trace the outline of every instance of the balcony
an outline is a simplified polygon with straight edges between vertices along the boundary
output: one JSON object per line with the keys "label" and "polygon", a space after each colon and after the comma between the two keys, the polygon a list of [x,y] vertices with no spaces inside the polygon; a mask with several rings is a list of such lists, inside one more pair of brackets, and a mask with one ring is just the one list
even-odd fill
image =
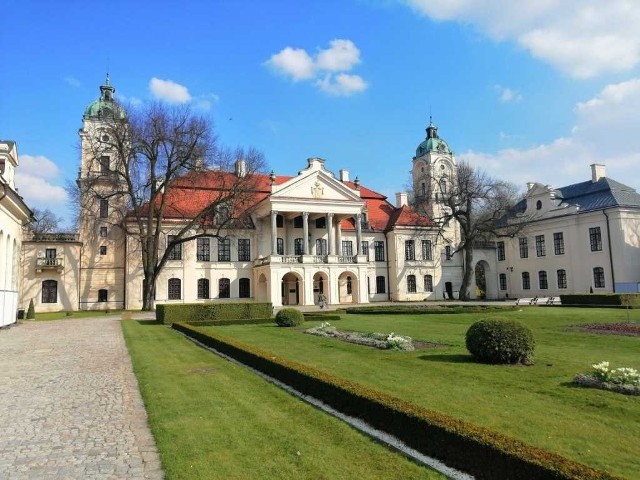
{"label": "balcony", "polygon": [[253,266],[256,267],[272,264],[347,264],[368,263],[369,261],[367,255],[272,255],[254,260]]}
{"label": "balcony", "polygon": [[46,258],[42,257],[36,259],[36,272],[41,272],[44,270],[51,270],[62,271],[64,266],[64,259],[59,257],[57,258]]}

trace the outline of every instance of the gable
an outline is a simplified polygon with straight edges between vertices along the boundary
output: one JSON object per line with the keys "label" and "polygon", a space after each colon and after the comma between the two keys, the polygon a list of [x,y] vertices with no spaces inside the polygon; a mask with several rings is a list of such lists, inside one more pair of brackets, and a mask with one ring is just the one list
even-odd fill
{"label": "gable", "polygon": [[360,194],[322,171],[318,171],[305,175],[300,175],[291,179],[279,186],[275,187],[271,196],[273,200],[289,198],[312,200],[347,201],[361,201]]}

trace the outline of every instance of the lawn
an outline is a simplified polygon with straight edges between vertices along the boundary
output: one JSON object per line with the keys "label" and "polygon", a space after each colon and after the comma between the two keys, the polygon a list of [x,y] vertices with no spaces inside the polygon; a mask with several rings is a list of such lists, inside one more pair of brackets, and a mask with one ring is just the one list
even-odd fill
{"label": "lawn", "polygon": [[166,475],[168,479],[343,479],[362,478],[445,479],[440,474],[416,464],[364,436],[342,422],[308,405],[250,372],[199,347],[165,326],[149,322],[128,320],[121,322]]}
{"label": "lawn", "polygon": [[[525,307],[520,311],[493,313],[446,315],[343,315],[342,320],[334,322],[337,328],[364,331],[393,332],[420,340],[441,343],[444,347],[410,352],[385,351],[301,333],[301,329],[288,329],[267,325],[220,327],[210,327],[240,341],[386,392],[431,409],[487,427],[586,464],[629,478],[639,478],[640,466],[640,398],[574,386],[571,381],[575,374],[588,371],[591,365],[606,359],[614,367],[640,367],[640,338],[586,333],[572,326],[579,323],[626,322],[628,312],[622,310]],[[464,334],[472,321],[489,316],[518,319],[532,328],[537,344],[534,366],[495,366],[474,363],[464,347]],[[640,321],[640,309],[629,312],[632,321]],[[319,322],[308,322],[307,326],[316,326]]]}
{"label": "lawn", "polygon": [[63,319],[82,318],[96,317],[115,316],[119,316],[126,312],[120,310],[84,310],[80,311],[64,311],[40,313],[35,313],[35,319],[25,319],[20,321],[30,321],[34,320],[39,321],[46,321]]}

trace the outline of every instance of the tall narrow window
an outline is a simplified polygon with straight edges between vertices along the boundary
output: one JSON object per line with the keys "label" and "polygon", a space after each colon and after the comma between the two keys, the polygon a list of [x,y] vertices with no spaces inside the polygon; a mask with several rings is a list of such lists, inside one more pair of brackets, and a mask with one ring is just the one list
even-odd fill
{"label": "tall narrow window", "polygon": [[57,253],[55,248],[49,248],[45,249],[45,265],[48,266],[56,266],[57,264],[57,258],[56,260]]}
{"label": "tall narrow window", "polygon": [[326,239],[321,238],[317,239],[316,239],[315,245],[316,243],[316,255],[321,256],[323,255],[327,255],[327,243]]}
{"label": "tall narrow window", "polygon": [[58,282],[54,280],[46,280],[42,282],[42,292],[41,303],[57,303],[57,286]]}
{"label": "tall narrow window", "polygon": [[520,258],[528,258],[528,241],[526,237],[520,237],[519,240],[519,248]]}
{"label": "tall narrow window", "polygon": [[422,240],[422,259],[425,260],[433,260],[432,248],[432,244],[431,240]]}
{"label": "tall narrow window", "polygon": [[304,239],[302,238],[295,238],[294,241],[294,255],[303,255],[304,253],[304,245],[303,243]]}
{"label": "tall narrow window", "polygon": [[361,254],[367,257],[367,261],[368,260],[369,254],[369,242],[365,240],[363,241],[361,241]]}
{"label": "tall narrow window", "polygon": [[109,156],[101,156],[99,161],[100,163],[100,173],[105,174],[103,173],[108,173],[110,170],[110,160]]}
{"label": "tall narrow window", "polygon": [[283,228],[284,226],[284,217],[281,215],[277,215],[276,218],[276,227],[279,228]]}
{"label": "tall narrow window", "polygon": [[558,269],[560,270],[557,270],[557,283],[558,289],[566,289],[567,287],[567,277],[566,270],[562,269]]}
{"label": "tall narrow window", "polygon": [[219,281],[219,298],[230,298],[230,279],[226,278],[221,278]]}
{"label": "tall narrow window", "polygon": [[172,278],[168,280],[168,300],[177,300],[181,299],[181,280],[177,278]]}
{"label": "tall narrow window", "polygon": [[544,290],[548,289],[548,283],[547,272],[545,271],[539,271],[539,289]]}
{"label": "tall narrow window", "polygon": [[531,288],[530,283],[530,276],[529,272],[522,272],[522,286],[523,290],[528,290]]}
{"label": "tall narrow window", "polygon": [[425,292],[433,292],[433,279],[432,275],[425,275],[424,278],[424,288]]}
{"label": "tall narrow window", "polygon": [[405,243],[405,260],[415,260],[415,244],[414,240],[406,240]]}
{"label": "tall narrow window", "polygon": [[342,243],[342,255],[347,256],[353,256],[353,244],[351,240],[343,240]]}
{"label": "tall narrow window", "polygon": [[170,247],[170,244],[176,240],[178,236],[172,235],[167,235],[167,248],[170,249],[168,257],[168,260],[182,260],[182,244],[175,244]]}
{"label": "tall narrow window", "polygon": [[204,278],[200,278],[197,282],[197,298],[200,299],[206,299],[210,298],[210,284],[208,279]]}
{"label": "tall narrow window", "polygon": [[251,261],[251,252],[250,239],[238,239],[238,261]]}
{"label": "tall narrow window", "polygon": [[408,275],[407,278],[407,289],[408,293],[416,293],[416,280],[415,275]]}
{"label": "tall narrow window", "polygon": [[385,254],[384,241],[374,241],[374,249],[375,261],[385,261]]}
{"label": "tall narrow window", "polygon": [[[197,240],[197,261],[201,261],[208,262],[210,261],[210,237],[198,237]],[[207,296],[202,298],[208,298]]]}
{"label": "tall narrow window", "polygon": [[544,235],[539,235],[535,237],[536,245],[536,254],[539,258],[540,257],[546,256],[545,239]]}
{"label": "tall narrow window", "polygon": [[284,255],[284,239],[282,238],[277,238],[276,245],[276,250],[278,255]]}
{"label": "tall narrow window", "polygon": [[347,276],[346,290],[347,295],[351,295],[352,293],[352,280],[351,276]]}
{"label": "tall narrow window", "polygon": [[100,237],[105,238],[107,237],[108,233],[107,227],[103,226],[101,228],[100,226],[99,233]]}
{"label": "tall narrow window", "polygon": [[103,256],[107,254],[107,246],[103,245],[99,247],[99,252],[101,256]]}
{"label": "tall narrow window", "polygon": [[230,238],[218,238],[218,262],[227,262],[231,261],[230,246]]}
{"label": "tall narrow window", "polygon": [[605,284],[604,269],[601,267],[595,267],[593,270],[594,283],[594,287],[597,288],[605,288]]}
{"label": "tall narrow window", "polygon": [[376,293],[380,294],[382,293],[386,293],[386,289],[385,278],[384,276],[376,276]]}
{"label": "tall narrow window", "polygon": [[445,259],[447,260],[451,260],[452,258],[452,248],[450,245],[446,245],[445,248]]}
{"label": "tall narrow window", "polygon": [[505,245],[504,241],[501,241],[497,242],[497,255],[498,261],[504,261],[505,259]]}
{"label": "tall narrow window", "polygon": [[107,199],[101,198],[99,201],[99,217],[102,218],[107,218],[109,214],[109,203]]}
{"label": "tall narrow window", "polygon": [[554,251],[555,255],[561,255],[565,253],[564,247],[564,243],[563,232],[555,232],[557,233],[553,233],[554,243]]}
{"label": "tall narrow window", "polygon": [[250,279],[248,278],[240,278],[239,281],[239,298],[250,298]]}
{"label": "tall narrow window", "polygon": [[108,301],[108,290],[106,289],[102,289],[98,290],[98,301],[99,303],[103,303]]}
{"label": "tall narrow window", "polygon": [[590,245],[591,251],[602,251],[602,243],[601,232],[600,227],[589,228]]}
{"label": "tall narrow window", "polygon": [[505,273],[500,273],[499,276],[499,284],[500,290],[507,290],[507,278]]}

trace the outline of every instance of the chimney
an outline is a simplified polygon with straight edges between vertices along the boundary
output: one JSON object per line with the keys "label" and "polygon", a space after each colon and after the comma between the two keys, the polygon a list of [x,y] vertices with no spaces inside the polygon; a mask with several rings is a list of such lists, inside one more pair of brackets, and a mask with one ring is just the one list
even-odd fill
{"label": "chimney", "polygon": [[592,180],[593,183],[595,183],[606,176],[606,169],[605,165],[597,164],[591,164]]}
{"label": "chimney", "polygon": [[343,182],[348,182],[349,180],[349,171],[345,169],[341,169],[340,171],[339,169],[340,177],[340,181]]}
{"label": "chimney", "polygon": [[404,206],[408,205],[408,197],[406,192],[398,192],[400,193],[396,193],[396,204],[397,208],[400,208]]}
{"label": "chimney", "polygon": [[235,166],[235,173],[237,177],[245,177],[246,175],[246,161],[241,158],[236,161]]}

